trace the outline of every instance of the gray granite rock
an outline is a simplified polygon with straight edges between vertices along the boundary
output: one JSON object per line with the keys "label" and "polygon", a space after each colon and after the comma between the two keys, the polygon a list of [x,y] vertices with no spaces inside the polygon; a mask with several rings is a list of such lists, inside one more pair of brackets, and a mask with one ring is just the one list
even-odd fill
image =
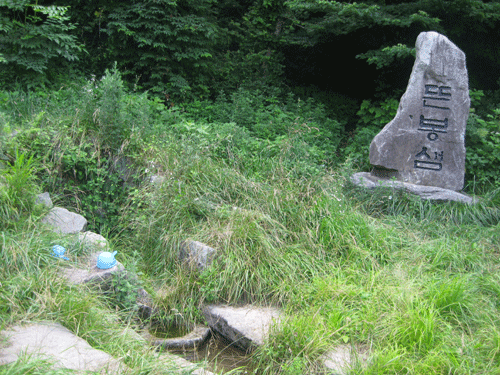
{"label": "gray granite rock", "polygon": [[99,253],[94,253],[85,259],[80,266],[72,266],[71,268],[63,269],[62,273],[68,282],[74,284],[79,284],[93,282],[102,283],[110,278],[115,274],[120,273],[125,274],[127,272],[122,264],[117,261],[115,266],[108,269],[101,269],[97,268],[97,260]]}
{"label": "gray granite rock", "polygon": [[153,299],[149,293],[145,290],[143,288],[139,288],[138,292],[138,296],[137,303],[141,319],[145,320],[150,318],[157,312],[157,308],[155,306]]}
{"label": "gray granite rock", "polygon": [[85,231],[87,232],[82,232],[78,234],[78,241],[82,244],[87,247],[96,248],[106,248],[108,245],[106,238],[101,235],[95,233],[90,231]]}
{"label": "gray granite rock", "polygon": [[351,182],[358,186],[370,189],[374,189],[380,187],[387,187],[397,189],[403,189],[412,194],[419,196],[423,199],[437,201],[453,201],[470,204],[477,203],[476,199],[467,195],[452,190],[431,186],[416,185],[386,178],[382,178],[375,176],[367,172],[360,172],[351,176]]}
{"label": "gray granite rock", "polygon": [[73,234],[81,232],[85,229],[87,224],[87,220],[82,216],[78,214],[71,212],[64,208],[58,207],[53,207],[49,212],[42,220],[43,223],[47,224],[52,227],[53,231],[62,234]]}
{"label": "gray granite rock", "polygon": [[188,349],[199,348],[207,340],[210,335],[210,330],[207,326],[196,325],[193,330],[184,336],[180,337],[161,339],[155,337],[150,334],[145,332],[144,336],[151,344],[160,348],[167,349]]}
{"label": "gray granite rock", "polygon": [[48,322],[43,323],[33,324],[22,326],[13,326],[1,332],[1,336],[7,340],[7,345],[0,347],[0,365],[14,362],[20,357],[24,355],[30,355],[44,358],[54,363],[54,368],[58,368],[75,370],[80,372],[89,371],[111,374],[123,374],[128,368],[105,352],[93,348],[84,340],[75,335],[70,331],[58,323]]}
{"label": "gray granite rock", "polygon": [[361,366],[366,365],[367,357],[367,353],[351,345],[339,345],[322,355],[319,359],[323,366],[328,370],[328,374],[335,375],[344,375],[352,373],[353,370],[356,365],[356,362],[360,362]]}
{"label": "gray granite rock", "polygon": [[470,103],[465,54],[446,37],[435,32],[423,32],[418,36],[416,44],[416,58],[406,91],[402,97],[395,117],[373,140],[370,147],[370,162],[375,168],[375,175],[382,177],[395,177],[401,181],[419,185],[434,186],[457,191],[463,189],[465,169],[465,146],[464,141],[466,124],[469,112]]}
{"label": "gray granite rock", "polygon": [[185,241],[181,243],[180,250],[179,259],[190,266],[196,268],[201,271],[208,267],[212,262],[216,255],[216,250],[200,242],[196,241]]}
{"label": "gray granite rock", "polygon": [[52,208],[53,206],[52,199],[51,201],[50,195],[48,192],[46,192],[42,193],[37,195],[35,200],[35,204],[40,204],[44,205],[49,208]]}
{"label": "gray granite rock", "polygon": [[[0,365],[8,364],[14,362],[23,356],[28,355],[44,358],[54,363],[53,368],[72,370],[79,374],[95,373],[112,375],[125,374],[129,372],[129,368],[118,360],[103,351],[92,348],[89,344],[58,323],[48,322],[39,322],[41,323],[10,327],[0,333],[0,339],[2,343],[0,347]],[[178,356],[167,353],[159,355],[164,371],[174,374],[181,374],[214,375],[213,373],[202,368],[200,364],[194,364]],[[143,341],[142,337],[137,337],[136,340]],[[128,336],[134,332],[127,332]]]}
{"label": "gray granite rock", "polygon": [[203,308],[203,313],[210,327],[229,340],[232,344],[245,351],[250,351],[263,344],[268,335],[270,327],[274,324],[279,324],[281,315],[280,310],[269,307],[261,307],[247,306],[241,307],[219,306],[210,305]]}
{"label": "gray granite rock", "polygon": [[[100,252],[91,254],[77,265],[72,265],[71,267],[62,269],[61,273],[68,283],[74,284],[93,283],[98,285],[100,289],[105,290],[109,288],[109,280],[114,274],[119,274],[133,280],[137,280],[137,275],[133,274],[129,274],[122,264],[117,261],[115,266],[108,269],[101,269],[97,267],[97,259],[100,253]],[[137,300],[138,312],[142,319],[148,319],[156,313],[153,299],[149,293],[142,288],[139,288]]]}

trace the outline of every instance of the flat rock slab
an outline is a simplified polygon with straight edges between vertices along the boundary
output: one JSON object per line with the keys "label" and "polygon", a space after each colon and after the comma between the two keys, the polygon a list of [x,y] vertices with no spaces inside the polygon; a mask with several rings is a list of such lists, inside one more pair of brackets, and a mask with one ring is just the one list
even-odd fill
{"label": "flat rock slab", "polygon": [[[114,267],[107,269],[101,269],[96,266],[98,257],[100,252],[92,254],[83,261],[83,264],[78,267],[73,265],[69,268],[65,268],[60,271],[68,283],[78,285],[76,284],[92,283],[97,284],[101,289],[105,289],[109,288],[108,280],[115,274],[121,274],[133,279],[138,276],[129,274],[121,263],[117,261]],[[145,289],[139,288],[138,293],[137,304],[139,308],[139,312],[142,318],[146,319],[152,316],[155,312],[153,299]]]}
{"label": "flat rock slab", "polygon": [[87,225],[87,220],[81,215],[71,212],[65,208],[57,207],[53,207],[49,212],[42,220],[42,222],[51,226],[53,231],[57,233],[64,234],[75,234],[80,232],[84,230]]}
{"label": "flat rock slab", "polygon": [[111,356],[103,351],[92,348],[86,341],[80,338],[58,323],[47,322],[45,323],[31,324],[24,326],[14,326],[1,332],[2,338],[7,338],[7,346],[0,348],[0,364],[7,364],[15,361],[20,357],[24,355],[30,355],[39,356],[54,362],[54,368],[62,368],[80,371],[91,371],[112,374],[120,374],[127,370],[127,367]]}
{"label": "flat rock slab", "polygon": [[405,190],[410,193],[421,197],[422,199],[438,201],[454,201],[469,204],[476,203],[475,199],[469,196],[452,190],[431,186],[417,185],[375,176],[368,172],[360,172],[351,176],[351,182],[358,186],[369,189],[373,189],[381,187],[385,187]]}
{"label": "flat rock slab", "polygon": [[125,273],[126,271],[123,265],[117,261],[114,267],[107,269],[101,269],[97,268],[97,260],[99,253],[94,253],[85,260],[81,268],[73,267],[62,270],[63,274],[67,281],[73,284],[79,284],[93,282],[102,282],[110,278],[113,274],[120,273]]}
{"label": "flat rock slab", "polygon": [[203,313],[210,327],[229,340],[234,345],[245,351],[250,351],[263,344],[268,335],[270,327],[274,324],[279,324],[281,315],[280,310],[269,307],[259,307],[249,306],[241,307],[219,306],[210,305],[203,308]]}
{"label": "flat rock slab", "polygon": [[207,340],[210,335],[210,330],[208,327],[199,325],[200,326],[195,326],[195,328],[185,336],[172,338],[163,339],[159,339],[153,336],[147,332],[145,332],[144,336],[151,344],[160,348],[167,349],[191,349],[199,347]]}

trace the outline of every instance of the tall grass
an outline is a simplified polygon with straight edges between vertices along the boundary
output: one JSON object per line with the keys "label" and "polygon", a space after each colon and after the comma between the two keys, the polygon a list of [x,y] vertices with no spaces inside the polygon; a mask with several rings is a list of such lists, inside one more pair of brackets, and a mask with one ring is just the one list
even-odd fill
{"label": "tall grass", "polygon": [[[350,373],[379,374],[460,374],[497,373],[500,365],[499,287],[500,245],[498,190],[479,198],[479,204],[435,203],[389,189],[367,192],[348,184],[349,167],[341,165],[329,170],[319,163],[318,143],[306,128],[305,112],[296,117],[281,111],[279,133],[266,140],[255,136],[256,132],[272,131],[271,123],[259,124],[258,118],[270,119],[268,112],[253,116],[251,124],[213,122],[164,108],[160,102],[129,93],[109,77],[103,89],[98,82],[87,83],[81,99],[62,92],[40,103],[34,100],[24,107],[16,103],[7,113],[23,114],[20,123],[27,127],[8,147],[19,144],[27,156],[31,145],[38,151],[37,157],[57,169],[40,169],[38,181],[78,207],[90,207],[99,199],[103,204],[86,212],[104,216],[102,229],[109,228],[110,240],[126,262],[136,263],[142,279],[167,318],[180,315],[189,322],[204,321],[199,309],[206,303],[273,305],[283,309],[283,325],[274,327],[267,343],[253,355],[258,373],[279,374],[302,374],[322,371],[321,357],[335,346],[347,346],[359,352]],[[57,241],[71,248],[72,242],[43,229],[34,210],[18,209],[19,224],[1,231],[0,316],[3,325],[35,320],[57,320],[95,346],[123,359],[137,373],[161,373],[161,365],[134,335],[135,323],[128,313],[111,309],[107,297],[86,286],[69,286],[58,276],[59,265],[48,249]],[[218,250],[214,264],[201,272],[183,267],[178,258],[180,242],[191,239],[202,242]],[[118,197],[109,186],[125,187],[113,160],[102,162],[119,147],[118,156],[134,167],[136,178]],[[103,142],[102,132],[125,122],[135,125],[119,134],[119,143]],[[82,110],[55,110],[56,96]],[[23,199],[34,195],[37,186],[18,184]],[[100,100],[104,90],[118,89],[114,98]],[[232,114],[228,121],[243,120],[234,108],[225,108]],[[12,366],[12,372],[32,366],[29,361]],[[20,169],[29,167],[28,158],[17,157]],[[11,211],[18,207],[11,200],[5,206]],[[161,177],[151,184],[149,177],[154,175]],[[70,196],[68,186],[77,187]],[[107,172],[118,179],[106,179]],[[323,130],[338,124],[323,125]]]}
{"label": "tall grass", "polygon": [[[487,360],[494,352],[494,338],[489,339],[489,351],[475,349],[475,335],[490,323],[499,311],[487,303],[496,292],[490,281],[487,293],[477,280],[481,277],[491,280],[498,250],[497,225],[497,208],[487,198],[477,206],[426,202],[396,191],[390,200],[387,191],[370,195],[357,191],[344,190],[341,175],[321,175],[308,179],[293,179],[280,171],[281,177],[267,180],[246,176],[236,168],[180,145],[172,145],[158,160],[167,177],[160,186],[145,186],[124,216],[134,237],[130,246],[143,248],[144,270],[151,278],[159,278],[166,306],[199,320],[196,310],[205,302],[273,304],[283,307],[289,317],[255,358],[261,370],[268,373],[302,373],[318,366],[318,359],[329,347],[347,343],[370,350],[372,361],[359,368],[361,372],[428,373],[488,371],[495,365]],[[214,265],[200,274],[183,271],[177,259],[179,243],[188,238],[201,241],[217,249],[219,255]],[[287,170],[275,159],[273,168]]]}

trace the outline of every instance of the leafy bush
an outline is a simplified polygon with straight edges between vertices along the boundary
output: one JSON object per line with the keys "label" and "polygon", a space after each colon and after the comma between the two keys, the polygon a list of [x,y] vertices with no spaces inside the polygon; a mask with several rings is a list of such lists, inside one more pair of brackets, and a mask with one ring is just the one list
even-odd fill
{"label": "leafy bush", "polygon": [[66,14],[68,7],[64,6],[31,4],[28,0],[2,2],[0,6],[2,13],[0,25],[0,43],[2,50],[0,56],[0,81],[12,83],[17,79],[21,79],[27,85],[34,86],[46,77],[42,75],[55,61],[61,61],[61,58],[70,61],[78,60],[78,54],[84,50],[77,41],[77,37],[71,33],[76,27]]}
{"label": "leafy bush", "polygon": [[[104,13],[103,21],[107,21],[105,31],[108,36],[105,52],[118,62],[121,70],[128,76],[139,81],[141,85],[163,97],[179,99],[206,96],[209,90],[208,73],[213,52],[213,46],[220,35],[220,29],[214,20],[214,2],[207,0],[185,1],[181,4],[170,0],[146,0],[125,3],[120,2],[109,8],[100,10]],[[193,79],[194,71],[198,80]]]}
{"label": "leafy bush", "polygon": [[16,139],[21,147],[30,149],[42,162],[43,167],[39,171],[39,175],[43,188],[59,199],[64,206],[73,208],[83,213],[89,221],[89,228],[93,230],[103,229],[104,226],[110,229],[116,224],[116,217],[121,203],[127,195],[127,189],[119,171],[115,166],[114,159],[107,155],[99,152],[99,147],[80,135],[80,139],[76,138],[79,134],[71,134],[67,127],[54,127],[53,125],[42,128],[33,128],[20,133]]}
{"label": "leafy bush", "polygon": [[283,58],[278,52],[267,49],[259,51],[247,51],[243,50],[233,51],[227,50],[223,53],[218,54],[214,56],[211,88],[213,93],[220,93],[221,91],[228,95],[242,88],[249,91],[254,91],[258,90],[269,96],[272,96],[277,87],[281,87],[282,83],[283,67],[282,62]]}
{"label": "leafy bush", "polygon": [[137,300],[139,296],[140,282],[136,277],[127,273],[117,273],[112,276],[110,288],[106,293],[109,298],[109,302],[113,308],[118,307],[119,309],[126,310],[130,312],[136,312],[138,309]]}
{"label": "leafy bush", "polygon": [[500,108],[496,108],[492,113],[482,117],[474,112],[470,113],[467,125],[466,142],[466,178],[468,190],[475,190],[480,193],[500,187],[500,175],[496,172],[500,163]]}
{"label": "leafy bush", "polygon": [[358,125],[348,141],[346,146],[343,151],[344,157],[349,157],[354,164],[361,170],[370,170],[371,166],[369,162],[369,150],[370,144],[373,139],[382,129],[389,122],[395,117],[399,103],[395,98],[390,98],[381,102],[373,103],[369,100],[364,100],[357,114],[359,117]]}
{"label": "leafy bush", "polygon": [[290,168],[295,165],[298,170],[305,162],[310,166],[331,165],[338,161],[338,147],[340,143],[342,127],[338,121],[327,116],[323,105],[317,103],[311,99],[304,101],[296,98],[292,95],[283,100],[278,96],[280,91],[276,88],[276,96],[269,96],[258,90],[238,89],[229,98],[222,92],[215,102],[196,102],[192,105],[186,107],[189,113],[195,120],[212,123],[213,130],[209,134],[219,134],[226,133],[222,129],[228,129],[226,124],[222,128],[218,123],[231,124],[235,130],[230,142],[224,141],[225,146],[230,145],[229,151],[242,162],[248,164],[252,159],[252,154],[267,159],[280,155],[285,149],[288,156],[283,158]]}
{"label": "leafy bush", "polygon": [[19,124],[21,128],[19,134],[9,142],[9,153],[17,146],[22,150],[29,150],[41,163],[42,168],[39,172],[40,179],[44,188],[60,199],[65,206],[72,207],[86,216],[92,230],[113,230],[117,223],[119,210],[130,190],[134,188],[140,168],[134,164],[134,157],[145,163],[143,134],[159,133],[161,138],[161,129],[155,129],[155,123],[165,128],[161,121],[168,120],[165,107],[156,100],[149,100],[146,94],[129,93],[124,87],[120,74],[116,69],[111,69],[99,80],[91,79],[82,86],[71,86],[54,94],[44,97],[37,92],[28,94],[23,92],[11,93],[6,104],[6,113],[12,113],[16,118],[20,118]]}
{"label": "leafy bush", "polygon": [[125,101],[126,91],[120,73],[116,68],[116,64],[112,70],[106,70],[104,76],[99,80],[92,78],[83,89],[83,96],[82,100],[79,104],[84,108],[80,117],[84,126],[89,131],[94,132],[107,152],[116,154],[124,141],[130,137],[132,125],[125,116]]}

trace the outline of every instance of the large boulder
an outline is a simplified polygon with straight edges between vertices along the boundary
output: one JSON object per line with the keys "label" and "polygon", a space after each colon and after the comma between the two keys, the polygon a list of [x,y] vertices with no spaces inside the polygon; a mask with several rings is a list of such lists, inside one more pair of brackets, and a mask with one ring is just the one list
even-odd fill
{"label": "large boulder", "polygon": [[416,59],[406,91],[402,97],[395,117],[373,140],[370,147],[370,162],[375,168],[373,174],[385,178],[394,177],[403,182],[420,185],[434,186],[457,191],[463,189],[465,169],[465,149],[464,138],[470,103],[465,54],[446,37],[436,32],[423,32],[418,36],[416,44]]}

